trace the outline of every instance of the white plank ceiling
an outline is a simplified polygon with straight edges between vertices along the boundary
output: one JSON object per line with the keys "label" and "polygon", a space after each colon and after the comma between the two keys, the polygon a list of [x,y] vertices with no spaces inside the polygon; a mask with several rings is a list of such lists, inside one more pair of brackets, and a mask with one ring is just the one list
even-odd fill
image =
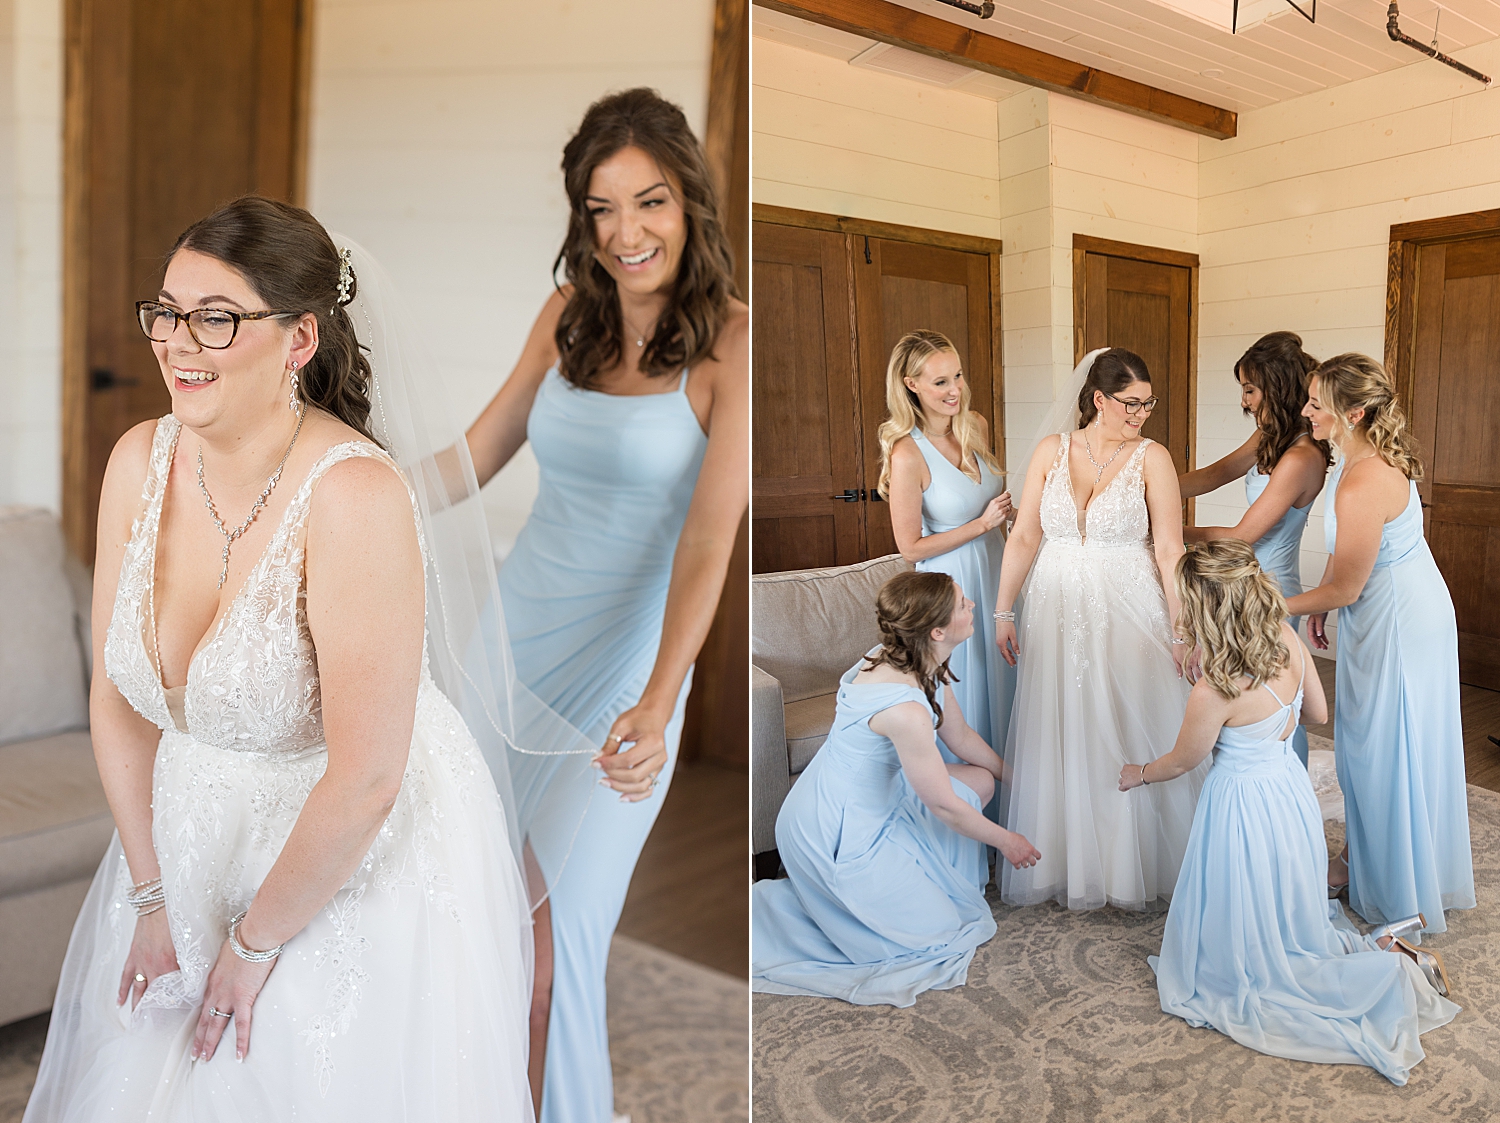
{"label": "white plank ceiling", "polygon": [[[894,0],[904,6],[985,33],[1224,108],[1245,111],[1408,65],[1440,66],[1408,47],[1391,42],[1386,33],[1387,0],[1318,0],[1314,25],[1287,4],[1267,7],[1263,0],[1241,0],[1242,16],[1255,20],[1268,10],[1271,14],[1234,34],[1180,9],[1203,6],[1178,0],[997,0],[993,17],[987,21],[933,0]],[[1462,49],[1500,37],[1500,0],[1403,0],[1400,11],[1402,30],[1423,43],[1431,42],[1436,21],[1439,51],[1461,58]],[[872,41],[755,7],[753,34],[851,61],[873,45]],[[977,73],[972,77],[943,85],[999,100],[1020,88],[1012,82]],[[898,70],[901,52],[874,53],[858,64]],[[1311,10],[1310,0],[1298,0],[1303,9]]]}

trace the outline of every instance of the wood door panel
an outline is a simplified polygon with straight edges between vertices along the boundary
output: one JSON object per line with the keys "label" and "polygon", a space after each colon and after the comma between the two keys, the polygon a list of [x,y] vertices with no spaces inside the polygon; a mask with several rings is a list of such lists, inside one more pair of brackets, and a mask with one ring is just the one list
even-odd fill
{"label": "wood door panel", "polygon": [[1429,544],[1452,597],[1457,618],[1461,679],[1466,683],[1500,690],[1500,446],[1495,435],[1500,417],[1500,237],[1490,236],[1419,245],[1400,259],[1414,264],[1415,299],[1412,306],[1409,397],[1413,429],[1427,473],[1418,488],[1428,506],[1423,517]]}
{"label": "wood door panel", "polygon": [[64,518],[70,542],[82,557],[91,557],[99,489],[110,451],[125,429],[168,411],[171,401],[154,358],[133,319],[131,303],[158,294],[167,249],[186,226],[247,191],[296,202],[304,165],[308,0],[246,0],[239,4],[204,4],[193,0],[69,0],[66,17],[68,46],[65,272],[65,425]]}
{"label": "wood door panel", "polygon": [[[1142,429],[1142,434],[1159,442],[1171,453],[1180,473],[1191,468],[1192,417],[1194,401],[1192,267],[1142,258],[1137,259],[1083,251],[1081,267],[1075,267],[1075,284],[1082,284],[1084,291],[1075,294],[1075,312],[1083,315],[1082,331],[1074,331],[1083,348],[1076,357],[1100,347],[1119,347],[1133,351],[1144,360],[1152,377],[1152,392],[1161,402]],[[1141,247],[1144,254],[1153,252],[1149,247]]]}
{"label": "wood door panel", "polygon": [[851,488],[857,495],[864,485],[858,450],[858,397],[850,335],[850,295],[845,237],[838,233],[759,222],[755,223],[752,313],[756,343],[752,351],[753,423],[753,572],[849,564],[863,557],[862,503],[833,500],[832,496]]}

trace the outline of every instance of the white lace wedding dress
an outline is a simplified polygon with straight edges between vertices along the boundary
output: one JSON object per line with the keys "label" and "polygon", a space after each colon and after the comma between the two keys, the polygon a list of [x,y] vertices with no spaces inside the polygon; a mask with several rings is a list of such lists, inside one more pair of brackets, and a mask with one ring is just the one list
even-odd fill
{"label": "white lace wedding dress", "polygon": [[1134,909],[1164,906],[1171,896],[1185,851],[1198,795],[1210,761],[1176,781],[1118,792],[1121,765],[1146,763],[1172,749],[1182,723],[1189,687],[1176,673],[1169,644],[1171,628],[1152,550],[1142,467],[1149,439],[1142,441],[1119,472],[1088,506],[1083,534],[1067,467],[1071,434],[1064,434],[1044,485],[1040,506],[1043,540],[1020,598],[1018,680],[1005,751],[1011,774],[1008,827],[1028,838],[1043,856],[1035,866],[1018,870],[1000,862],[1003,900],[1019,906],[1052,899],[1076,910],[1109,904]]}
{"label": "white lace wedding dress", "polygon": [[205,981],[233,915],[250,904],[326,765],[316,658],[305,616],[304,549],[306,521],[315,484],[331,466],[349,457],[391,458],[365,441],[341,444],[325,452],[297,491],[267,547],[212,637],[192,659],[185,688],[165,692],[146,650],[146,613],[165,484],[180,424],[170,415],[158,424],[144,491],[144,512],[134,525],[105,646],[106,670],[131,704],[162,729],[153,776],[153,832],[179,971],[154,980],[134,1013],[114,1001],[136,919],[123,899],[131,878],[116,837],[99,870],[74,929],[27,1123],[127,1121],[531,1121],[524,1059],[530,979],[521,936],[528,919],[526,894],[512,860],[503,811],[485,763],[458,713],[423,669],[409,759],[396,805],[360,867],[306,928],[287,943],[254,1007],[249,1054],[237,1064],[232,1024],[210,1062],[188,1061]]}

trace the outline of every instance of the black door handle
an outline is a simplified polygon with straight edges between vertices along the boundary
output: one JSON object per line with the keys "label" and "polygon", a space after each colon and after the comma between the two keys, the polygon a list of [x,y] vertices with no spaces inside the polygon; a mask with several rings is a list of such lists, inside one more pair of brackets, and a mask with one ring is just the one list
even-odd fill
{"label": "black door handle", "polygon": [[858,502],[863,498],[863,492],[855,489],[846,489],[841,493],[829,497],[830,499],[843,501],[847,503]]}
{"label": "black door handle", "polygon": [[107,390],[122,387],[138,385],[139,379],[134,377],[119,377],[112,370],[97,368],[90,372],[92,390],[97,391]]}

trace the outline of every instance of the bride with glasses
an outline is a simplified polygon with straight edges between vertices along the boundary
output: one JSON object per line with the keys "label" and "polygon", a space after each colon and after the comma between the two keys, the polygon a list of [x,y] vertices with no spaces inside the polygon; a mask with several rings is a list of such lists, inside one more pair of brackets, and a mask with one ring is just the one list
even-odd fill
{"label": "bride with glasses", "polygon": [[[533,1119],[525,1066],[532,928],[514,816],[486,766],[478,736],[498,759],[523,723],[523,693],[490,690],[466,646],[481,627],[503,640],[503,622],[484,608],[493,574],[476,483],[437,382],[379,269],[357,246],[337,243],[306,210],[247,196],[191,226],[172,248],[159,297],[137,308],[173,403],[170,415],[132,428],[113,449],[102,489],[95,574],[91,735],[117,833],[78,915],[26,1123],[145,1121]],[[559,721],[545,737],[540,713],[524,723],[543,750],[582,751]]]}
{"label": "bride with glasses", "polygon": [[1033,455],[999,578],[995,632],[1002,656],[1019,671],[1004,759],[1010,783],[1008,828],[1027,837],[1043,856],[1032,868],[1002,868],[1002,898],[1019,906],[1053,899],[1071,909],[1151,907],[1170,898],[1181,864],[1206,763],[1178,785],[1148,787],[1126,797],[1115,790],[1122,765],[1147,763],[1174,743],[1189,693],[1181,672],[1186,645],[1172,636],[1179,605],[1168,575],[1183,552],[1180,499],[1174,463],[1165,448],[1139,433],[1156,404],[1144,360],[1126,349],[1091,351],[1075,370],[1076,408],[1071,393],[1058,404]]}

